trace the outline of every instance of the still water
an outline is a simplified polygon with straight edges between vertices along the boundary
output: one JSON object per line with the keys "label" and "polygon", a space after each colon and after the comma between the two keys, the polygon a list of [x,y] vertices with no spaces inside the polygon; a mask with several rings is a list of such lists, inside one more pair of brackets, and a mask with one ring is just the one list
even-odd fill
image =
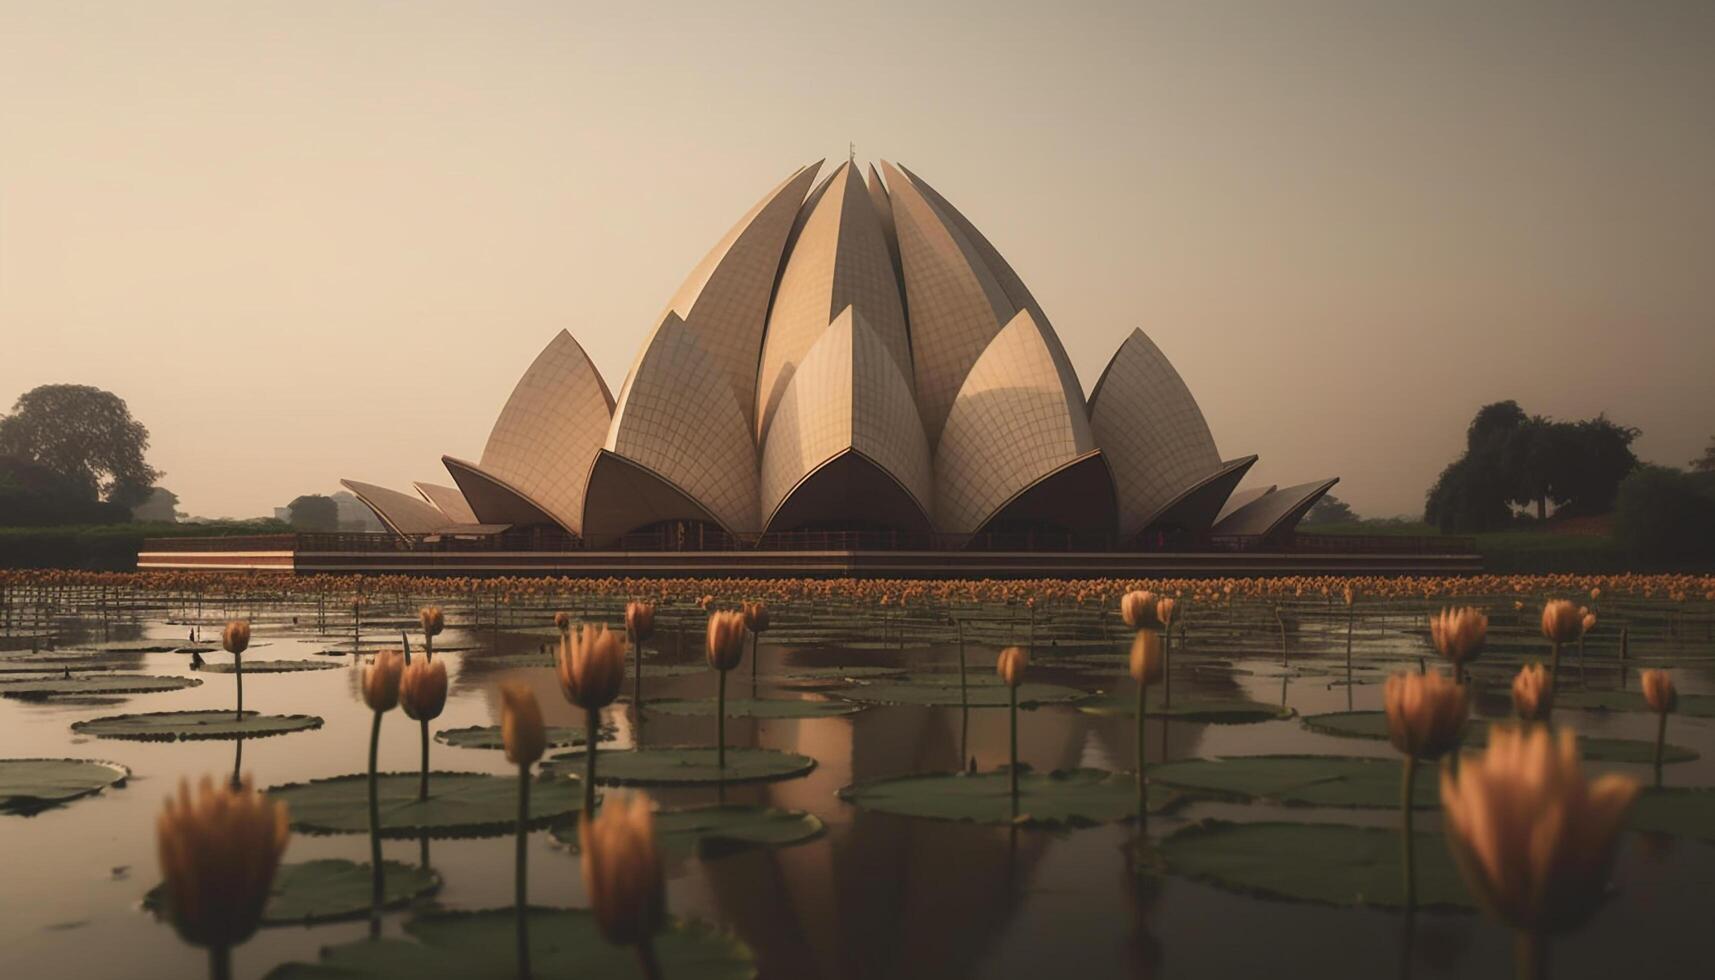
{"label": "still water", "polygon": [[[1136,826],[1124,823],[1069,830],[979,826],[866,812],[838,798],[841,786],[908,773],[1006,764],[1008,711],[880,704],[848,716],[799,720],[729,719],[728,742],[808,754],[818,765],[804,778],[724,789],[724,800],[812,812],[827,830],[806,843],[669,865],[669,906],[674,914],[724,925],[752,947],[761,977],[1189,977],[1277,975],[1334,978],[1511,976],[1511,936],[1481,915],[1420,913],[1410,933],[1398,913],[1267,900],[1169,874],[1135,873]],[[230,708],[235,693],[232,675],[192,671],[185,652],[121,653],[127,672],[199,677],[201,686],[170,692],[88,699],[0,700],[0,756],[105,759],[131,768],[129,783],[30,817],[0,816],[0,976],[173,978],[203,974],[207,960],[139,905],[157,879],[153,829],[162,800],[184,776],[230,774],[237,760],[261,787],[364,770],[370,717],[362,703],[350,629],[310,607],[257,611],[249,660],[310,659],[339,663],[338,669],[245,676],[245,706],[269,713],[315,713],[326,721],[318,730],[244,741],[132,742],[77,737],[72,723],[127,712]],[[1554,941],[1549,966],[1554,977],[1709,976],[1715,957],[1715,848],[1703,840],[1626,835],[1617,870],[1618,894],[1583,932]],[[1281,702],[1299,715],[1382,707],[1378,669],[1343,682],[1344,616],[1293,621],[1287,670],[1267,624],[1194,624],[1175,660],[1175,696]],[[581,725],[548,667],[472,668],[475,658],[543,650],[554,634],[541,616],[472,625],[473,612],[449,605],[449,630],[437,641],[453,679],[439,728],[499,724],[501,682],[522,681],[533,687],[551,725]],[[872,664],[951,669],[960,656],[957,643],[916,644],[909,623],[842,641],[776,642],[764,634],[754,695],[765,697],[836,697],[849,681],[818,686],[785,679],[794,668]],[[1150,761],[1269,753],[1394,756],[1386,742],[1316,735],[1295,718],[1240,725],[1151,722]],[[1048,705],[1020,714],[1020,759],[1036,769],[1132,769],[1133,721]],[[194,626],[216,647],[221,615],[139,602],[112,614],[60,618],[52,628],[60,650],[185,645]],[[433,901],[455,909],[512,905],[512,839],[435,840],[431,862],[445,882]],[[1099,659],[1124,650],[1123,634],[1107,624],[1084,624],[1076,650],[1012,621],[1004,629],[1019,643],[1037,639],[1032,679],[1094,691],[1131,691],[1122,666]],[[284,961],[315,961],[319,947],[364,937],[366,922],[265,928],[235,952],[236,975],[257,978]],[[1201,802],[1149,821],[1154,840],[1205,817],[1394,824],[1395,813]],[[1433,656],[1416,616],[1366,613],[1356,624],[1358,663],[1415,668],[1414,658]],[[529,840],[533,905],[585,906],[577,857],[539,831]],[[1668,768],[1670,785],[1715,784],[1715,720],[1674,717],[1668,739],[1703,756]],[[654,665],[702,663],[695,613],[677,617],[651,643]],[[1655,722],[1644,714],[1576,712],[1566,718],[1584,734],[1650,740]],[[395,711],[383,723],[381,769],[416,771],[418,726]],[[712,744],[714,719],[650,714],[648,744]],[[366,837],[293,835],[285,859],[368,858]],[[433,745],[435,769],[511,774],[500,752]],[[649,680],[645,699],[713,697],[712,672]],[[1676,673],[1681,694],[1715,690],[1709,650],[1693,644]],[[407,621],[398,616],[365,624],[362,647],[394,641]],[[649,789],[662,806],[714,801],[716,789]],[[972,671],[991,673],[999,642],[965,643]],[[630,706],[609,708],[619,750],[631,744]],[[385,841],[386,858],[417,863],[417,841]],[[749,659],[730,678],[729,695],[752,696]],[[1603,763],[1592,768],[1651,778],[1648,766]],[[792,641],[793,609],[775,609],[777,632]],[[1616,684],[1615,672],[1599,664],[1586,679],[1593,686]],[[1504,715],[1505,696],[1482,698],[1480,713]],[[385,919],[391,935],[411,913],[398,910]],[[614,608],[590,613],[617,624]]]}

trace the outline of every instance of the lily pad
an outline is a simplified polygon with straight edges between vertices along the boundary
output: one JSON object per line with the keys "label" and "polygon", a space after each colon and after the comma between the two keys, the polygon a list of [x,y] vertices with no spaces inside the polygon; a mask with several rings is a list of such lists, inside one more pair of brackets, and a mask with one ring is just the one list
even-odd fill
{"label": "lily pad", "polygon": [[[439,730],[435,734],[436,740],[453,747],[504,750],[504,742],[501,726],[491,725]],[[550,726],[545,729],[547,747],[554,748],[576,747],[585,744],[585,730],[581,727]],[[600,738],[605,741],[612,740],[616,735],[617,729],[611,725],[604,725],[600,732]]]}
{"label": "lily pad", "polygon": [[[378,774],[380,835],[389,838],[412,838],[426,833],[433,837],[484,837],[513,831],[518,809],[518,777],[456,772],[430,772],[428,801],[418,801],[419,773],[397,772]],[[368,774],[358,773],[268,788],[266,794],[287,804],[293,829],[311,834],[368,833]],[[540,827],[581,809],[583,792],[574,780],[538,778],[531,784],[529,827]]]}
{"label": "lily pad", "polygon": [[[728,698],[725,703],[726,716],[732,718],[744,717],[770,719],[785,719],[831,717],[854,714],[866,706],[845,701],[821,700]],[[711,717],[715,714],[716,702],[712,699],[663,700],[646,702],[647,711],[671,715]]]}
{"label": "lily pad", "polygon": [[[1237,823],[1206,821],[1180,829],[1159,842],[1158,852],[1168,871],[1260,897],[1342,906],[1403,907],[1402,839],[1398,829],[1275,822]],[[1474,907],[1441,833],[1417,833],[1415,844],[1417,905],[1425,909],[1468,910]]]}
{"label": "lily pad", "polygon": [[0,680],[0,696],[18,698],[45,698],[65,695],[78,696],[150,693],[177,690],[198,686],[202,683],[200,679],[169,675],[163,676],[120,674],[103,674],[99,676],[81,676],[18,680]]}
{"label": "lily pad", "polygon": [[264,715],[248,710],[240,718],[231,710],[199,710],[118,715],[76,722],[70,727],[78,734],[96,737],[148,741],[166,741],[208,739],[259,738],[319,728],[324,723],[320,717],[306,715]]}
{"label": "lily pad", "polygon": [[[1152,695],[1146,706],[1146,717],[1212,724],[1244,724],[1293,718],[1293,709],[1279,705],[1238,698],[1176,698],[1169,707],[1163,708],[1158,695]],[[1136,693],[1132,692],[1111,692],[1078,704],[1078,709],[1091,715],[1136,718]]]}
{"label": "lily pad", "polygon": [[[784,846],[804,842],[819,836],[825,830],[822,821],[814,815],[801,811],[734,804],[711,804],[683,808],[658,810],[654,816],[656,839],[662,850],[671,858],[695,857],[708,859],[759,846]],[[552,838],[576,851],[580,845],[577,826],[568,824],[554,827]]]}
{"label": "lily pad", "polygon": [[[322,859],[280,865],[262,914],[262,925],[303,925],[363,918],[370,914],[372,898],[372,873],[370,864],[359,864],[343,859]],[[420,897],[437,891],[442,883],[439,874],[428,868],[383,860],[383,907],[397,909]],[[144,895],[143,906],[160,915],[164,898],[162,886],[157,886]]]}
{"label": "lily pad", "polygon": [[[344,668],[344,664],[329,661],[303,660],[259,660],[244,662],[242,672],[247,676],[251,674],[283,673]],[[193,669],[199,672],[229,674],[237,673],[235,665],[230,659],[219,661],[208,661]]]}
{"label": "lily pad", "polygon": [[555,665],[554,659],[550,656],[537,653],[516,653],[499,655],[465,656],[460,663],[463,670],[497,670],[541,667],[552,669]]}
{"label": "lily pad", "polygon": [[0,759],[0,814],[30,815],[113,786],[123,785],[130,775],[130,769],[113,763],[91,760],[61,759]]}
{"label": "lily pad", "polygon": [[[716,766],[716,748],[697,746],[670,747],[603,751],[597,759],[597,783],[603,785],[665,786],[775,781],[805,775],[816,766],[815,760],[803,755],[767,749],[727,747],[724,770]],[[585,763],[582,751],[554,756],[544,765],[551,773],[581,774]]]}
{"label": "lily pad", "polygon": [[[444,911],[418,915],[405,923],[404,930],[412,939],[364,939],[324,948],[318,964],[286,963],[267,974],[269,980],[352,980],[407,977],[417,980],[514,980],[518,974],[514,956],[517,917],[512,908],[469,912]],[[634,949],[607,944],[588,910],[529,907],[526,913],[533,975],[590,978],[632,978],[641,974]],[[671,920],[656,938],[655,949],[663,975],[678,980],[748,980],[758,975],[750,949],[734,935],[700,923]]]}
{"label": "lily pad", "polygon": [[907,672],[906,668],[875,665],[853,665],[846,666],[796,668],[785,674],[784,679],[791,681],[820,680],[858,680],[871,678],[898,677],[904,676]]}
{"label": "lily pad", "polygon": [[[865,809],[907,816],[978,823],[1087,826],[1135,818],[1138,800],[1135,775],[1092,769],[1055,770],[1050,772],[1020,771],[1018,806],[1013,806],[1007,770],[1003,769],[982,773],[950,772],[921,773],[848,786],[838,791],[841,798]],[[1150,812],[1159,812],[1174,805],[1180,797],[1152,781],[1148,790]]]}
{"label": "lily pad", "polygon": [[64,654],[42,652],[38,654],[22,654],[0,657],[0,673],[58,674],[63,675],[68,672],[112,671],[134,669],[138,666],[135,658],[124,656],[95,655],[84,657],[70,657]]}
{"label": "lily pad", "polygon": [[[867,684],[840,691],[839,696],[847,699],[874,703],[942,707],[959,707],[962,703],[974,708],[1003,708],[1009,705],[1008,689],[1000,683],[970,683],[966,688],[963,701],[957,677],[953,676],[950,680],[937,679],[933,682],[915,680]],[[1087,697],[1085,692],[1064,686],[1027,682],[1017,688],[1019,708],[1031,709],[1046,704],[1074,702]]]}
{"label": "lily pad", "polygon": [[[1571,691],[1557,694],[1554,707],[1606,711],[1631,711],[1646,712],[1650,710],[1641,693],[1634,691]],[[1705,718],[1715,718],[1715,695],[1680,694],[1675,713],[1688,717]],[[1568,666],[1563,658],[1562,670],[1567,672]]]}
{"label": "lily pad", "polygon": [[[1398,808],[1404,764],[1398,759],[1300,755],[1265,755],[1176,761],[1149,766],[1150,780],[1194,794],[1245,800],[1262,800],[1288,805],[1373,808]],[[1419,765],[1415,776],[1414,809],[1439,807],[1436,766]]]}
{"label": "lily pad", "polygon": [[1667,788],[1646,790],[1634,804],[1629,816],[1628,828],[1635,831],[1693,837],[1715,841],[1715,788]]}
{"label": "lily pad", "polygon": [[[1387,739],[1388,733],[1385,711],[1353,711],[1306,716],[1302,722],[1312,731],[1335,736],[1375,739]],[[1651,763],[1654,757],[1654,743],[1644,740],[1580,737],[1579,744],[1583,757],[1592,761],[1627,763]],[[1467,724],[1463,741],[1466,746],[1479,746],[1486,743],[1490,722],[1477,718]],[[1663,762],[1668,764],[1687,762],[1699,758],[1699,753],[1693,749],[1669,743],[1663,746]]]}

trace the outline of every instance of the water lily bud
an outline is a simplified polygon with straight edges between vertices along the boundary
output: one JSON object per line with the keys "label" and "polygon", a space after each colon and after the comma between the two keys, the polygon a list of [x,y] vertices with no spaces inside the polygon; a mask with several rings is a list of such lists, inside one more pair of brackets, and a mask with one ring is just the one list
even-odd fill
{"label": "water lily bud", "polygon": [[1155,628],[1158,624],[1156,617],[1156,598],[1152,592],[1138,590],[1126,593],[1120,600],[1120,608],[1123,620],[1127,626],[1136,629]]}
{"label": "water lily bud", "polygon": [[397,650],[381,650],[375,656],[373,662],[365,667],[362,680],[362,689],[365,702],[372,711],[382,712],[391,710],[398,704],[404,661],[402,652]]}
{"label": "water lily bud", "polygon": [[225,651],[237,655],[245,651],[249,644],[251,632],[250,622],[244,620],[233,619],[226,622],[222,634],[222,646]]}
{"label": "water lily bud", "polygon": [[1522,668],[1512,682],[1511,693],[1515,712],[1520,719],[1527,721],[1544,721],[1548,719],[1552,705],[1552,680],[1541,663],[1531,663]]}
{"label": "water lily bud", "polygon": [[585,626],[562,637],[556,662],[556,674],[564,697],[571,703],[589,710],[597,710],[612,703],[619,695],[625,675],[625,648],[621,638],[602,624]]}
{"label": "water lily bud", "polygon": [[187,781],[181,780],[176,799],[169,796],[157,821],[157,845],[165,912],[184,941],[204,947],[229,947],[247,939],[256,931],[290,832],[286,806],[254,792],[248,776],[236,787],[204,776],[194,797]]}
{"label": "water lily bud", "polygon": [[1023,648],[1014,646],[1003,649],[997,660],[997,673],[1007,686],[1017,688],[1023,683],[1025,672],[1029,665],[1029,655]]}
{"label": "water lily bud", "polygon": [[1430,630],[1433,643],[1439,654],[1450,662],[1461,665],[1476,659],[1485,645],[1488,620],[1485,614],[1472,607],[1445,608],[1430,618]]}
{"label": "water lily bud", "polygon": [[554,614],[553,621],[555,626],[561,633],[565,633],[569,632],[572,623],[572,619],[570,615],[563,611],[558,611]]}
{"label": "water lily bud", "polygon": [[1517,930],[1539,935],[1564,932],[1581,926],[1604,900],[1619,832],[1640,789],[1636,780],[1613,773],[1586,783],[1574,732],[1565,728],[1552,735],[1544,725],[1522,729],[1494,726],[1484,753],[1467,755],[1458,767],[1442,769],[1441,798],[1448,843],[1470,888],[1486,908]]}
{"label": "water lily bud", "polygon": [[1178,603],[1173,597],[1163,597],[1156,603],[1156,618],[1163,628],[1170,628],[1174,620]]}
{"label": "water lily bud", "polygon": [[1578,637],[1582,626],[1582,617],[1575,605],[1568,600],[1560,599],[1550,601],[1544,605],[1541,621],[1542,634],[1549,640],[1556,643],[1567,643],[1575,641]]}
{"label": "water lily bud", "polygon": [[1645,699],[1652,711],[1661,714],[1669,714],[1677,709],[1677,690],[1671,676],[1666,670],[1651,669],[1643,671],[1640,676]]}
{"label": "water lily bud", "polygon": [[741,612],[711,612],[708,621],[706,638],[707,642],[707,658],[711,666],[720,671],[729,671],[737,667],[742,658],[744,649],[745,619]]}
{"label": "water lily bud", "polygon": [[1159,682],[1164,675],[1164,662],[1162,644],[1159,634],[1152,630],[1142,630],[1137,633],[1132,644],[1129,663],[1131,676],[1140,684],[1146,686]]}
{"label": "water lily bud", "polygon": [[605,939],[615,945],[630,946],[645,942],[663,927],[666,916],[664,875],[656,844],[653,816],[648,798],[640,794],[611,793],[593,819],[586,816],[579,824],[579,839],[584,883],[596,922]]}
{"label": "water lily bud", "polygon": [[769,611],[765,602],[745,602],[742,609],[746,627],[753,633],[758,634],[766,631],[769,627]]}
{"label": "water lily bud", "polygon": [[444,661],[418,658],[404,668],[400,681],[399,702],[404,713],[413,720],[426,721],[435,719],[442,713],[448,693],[448,678]]}
{"label": "water lily bud", "polygon": [[1401,672],[1388,677],[1384,687],[1384,700],[1390,740],[1399,752],[1420,758],[1436,758],[1457,747],[1469,709],[1467,689],[1435,671],[1424,674]]}
{"label": "water lily bud", "polygon": [[423,634],[432,637],[440,635],[444,631],[445,625],[444,613],[439,606],[428,606],[420,609],[419,616]]}
{"label": "water lily bud", "polygon": [[628,630],[636,643],[640,645],[652,636],[654,627],[655,607],[653,603],[641,601],[628,602],[625,613],[625,622]]}
{"label": "water lily bud", "polygon": [[502,684],[500,691],[503,703],[502,734],[506,758],[515,764],[530,765],[540,759],[546,747],[545,727],[539,705],[533,692],[527,685],[517,682]]}

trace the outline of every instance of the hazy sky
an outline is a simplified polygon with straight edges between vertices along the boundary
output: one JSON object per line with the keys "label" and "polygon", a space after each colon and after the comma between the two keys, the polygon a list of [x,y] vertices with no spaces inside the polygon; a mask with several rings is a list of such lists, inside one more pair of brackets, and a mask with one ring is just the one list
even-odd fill
{"label": "hazy sky", "polygon": [[151,458],[193,514],[255,515],[347,476],[404,488],[413,478],[448,483],[440,453],[475,458],[514,382],[558,328],[572,331],[617,391],[637,346],[684,275],[758,197],[803,162],[846,155],[902,161],[946,194],[1007,256],[1047,310],[1088,388],[1127,332],[1142,326],[1171,357],[1199,400],[1225,456],[1261,453],[1253,483],[1344,476],[1337,493],[1366,514],[1413,513],[1480,403],[1513,396],[1532,412],[1578,418],[1600,412],[1643,429],[1642,457],[1683,466],[1715,429],[1715,4],[1703,2],[1470,2],[900,3],[446,3],[0,0],[0,411],[35,384],[76,381],[117,391],[154,433]]}

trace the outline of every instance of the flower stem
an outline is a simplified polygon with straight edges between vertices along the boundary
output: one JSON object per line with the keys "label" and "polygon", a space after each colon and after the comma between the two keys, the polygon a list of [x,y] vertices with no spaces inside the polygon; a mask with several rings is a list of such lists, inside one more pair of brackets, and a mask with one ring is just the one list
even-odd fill
{"label": "flower stem", "polygon": [[1145,748],[1146,744],[1146,701],[1147,685],[1139,683],[1137,695],[1136,713],[1137,717],[1136,746],[1138,817],[1140,828],[1147,825],[1147,788],[1145,768],[1146,764]]}
{"label": "flower stem", "polygon": [[1408,917],[1415,913],[1415,841],[1413,828],[1414,788],[1417,761],[1415,756],[1407,753],[1404,760],[1401,794],[1402,828],[1402,863],[1404,879],[1405,912]]}
{"label": "flower stem", "polygon": [[234,658],[237,701],[235,719],[239,721],[243,720],[243,683],[242,654],[235,654]]}
{"label": "flower stem", "polygon": [[[634,689],[633,704],[635,715],[633,738],[634,746],[638,748],[642,747],[643,719],[642,673],[642,649],[632,630],[627,627],[627,642],[632,645],[634,658]],[[591,734],[586,738],[586,744],[593,750],[595,735]]]}
{"label": "flower stem", "polygon": [[1661,789],[1663,784],[1663,760],[1666,724],[1668,716],[1667,712],[1660,712],[1658,716],[1658,728],[1654,748],[1654,763],[1655,789]]}
{"label": "flower stem", "polygon": [[420,720],[421,767],[418,802],[427,802],[429,787],[430,755],[430,733],[428,719]]}
{"label": "flower stem", "polygon": [[1551,641],[1551,655],[1550,678],[1551,682],[1550,691],[1551,696],[1558,693],[1559,669],[1561,644],[1557,641]]}
{"label": "flower stem", "polygon": [[646,980],[660,980],[663,976],[657,955],[654,949],[652,938],[646,936],[638,943],[638,953],[641,969]]}
{"label": "flower stem", "polygon": [[528,762],[520,765],[515,857],[516,954],[519,980],[528,980],[530,973],[528,941],[527,866],[527,826],[529,810],[530,768]]}
{"label": "flower stem", "polygon": [[726,671],[721,669],[718,673],[717,718],[717,768],[724,771],[725,748],[725,712],[724,708],[726,697]]}
{"label": "flower stem", "polygon": [[379,830],[380,824],[378,792],[378,748],[382,722],[383,712],[374,711],[368,758],[368,821],[371,850],[372,897],[370,931],[372,939],[380,936],[382,910],[384,899],[382,853]]}
{"label": "flower stem", "polygon": [[1018,805],[1018,750],[1017,727],[1017,687],[1009,684],[1009,756],[1010,760],[1009,773],[1009,788],[1013,814],[1017,815]]}
{"label": "flower stem", "polygon": [[230,946],[224,945],[209,946],[209,972],[211,980],[230,980],[232,975],[231,954]]}
{"label": "flower stem", "polygon": [[1171,706],[1171,652],[1172,630],[1170,625],[1163,627],[1162,666],[1163,698],[1164,710]]}
{"label": "flower stem", "polygon": [[584,781],[583,811],[586,817],[593,818],[596,806],[596,748],[599,735],[600,713],[598,709],[587,709],[585,740],[586,763]]}
{"label": "flower stem", "polygon": [[1546,966],[1546,951],[1542,938],[1535,934],[1521,930],[1515,936],[1515,967],[1517,980],[1545,980],[1547,975]]}

